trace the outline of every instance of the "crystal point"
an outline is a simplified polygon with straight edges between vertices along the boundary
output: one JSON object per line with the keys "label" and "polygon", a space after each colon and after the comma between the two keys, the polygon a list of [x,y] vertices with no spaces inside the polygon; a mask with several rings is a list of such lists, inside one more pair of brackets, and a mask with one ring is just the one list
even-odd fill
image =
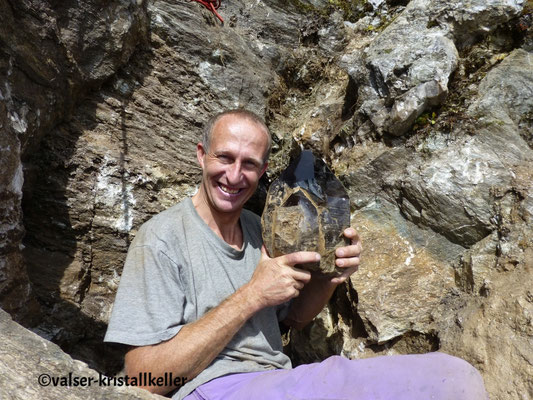
{"label": "crystal point", "polygon": [[348,194],[342,184],[329,169],[323,161],[315,157],[312,152],[304,150],[271,185],[268,192],[264,211],[262,217],[263,241],[270,255],[274,257],[298,251],[315,251],[321,254],[321,261],[316,263],[301,265],[299,267],[329,275],[339,275],[343,270],[335,266],[335,249],[346,244],[343,234],[343,230],[350,226],[350,203]]}

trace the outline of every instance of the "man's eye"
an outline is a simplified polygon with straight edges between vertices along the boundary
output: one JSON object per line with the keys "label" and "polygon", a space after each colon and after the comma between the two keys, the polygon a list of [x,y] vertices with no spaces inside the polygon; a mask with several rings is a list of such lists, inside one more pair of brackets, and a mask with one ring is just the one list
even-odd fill
{"label": "man's eye", "polygon": [[257,164],[251,161],[247,161],[245,162],[244,163],[244,167],[249,170],[252,170],[257,168]]}
{"label": "man's eye", "polygon": [[225,155],[218,155],[217,159],[218,158],[221,162],[231,162],[231,158]]}

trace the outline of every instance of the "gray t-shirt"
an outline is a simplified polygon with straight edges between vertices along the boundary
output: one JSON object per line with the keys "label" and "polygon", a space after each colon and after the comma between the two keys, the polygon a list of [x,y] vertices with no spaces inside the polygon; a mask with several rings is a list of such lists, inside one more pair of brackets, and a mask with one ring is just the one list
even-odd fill
{"label": "gray t-shirt", "polygon": [[[241,213],[240,222],[243,232],[243,247],[240,251],[233,248],[215,234],[197,213],[190,197],[154,217],[141,227],[129,249],[109,324],[104,341],[137,346],[156,344],[173,338],[184,325],[198,319],[225,299],[250,280],[260,258],[262,242],[260,220],[258,216],[246,210]],[[291,361],[283,352],[278,322],[286,316],[288,305],[262,309],[248,320],[210,365],[194,379],[179,389],[172,399],[181,399],[205,382],[227,374],[285,368],[291,368]]]}

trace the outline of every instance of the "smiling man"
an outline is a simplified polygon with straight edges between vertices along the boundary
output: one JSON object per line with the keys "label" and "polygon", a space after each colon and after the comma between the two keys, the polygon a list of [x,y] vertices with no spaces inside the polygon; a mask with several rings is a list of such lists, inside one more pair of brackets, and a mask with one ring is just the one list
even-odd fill
{"label": "smiling man", "polygon": [[335,288],[358,269],[361,247],[358,235],[351,227],[343,233],[353,244],[336,250],[336,264],[346,270],[340,277],[324,278],[299,269],[295,265],[319,260],[319,254],[312,252],[298,252],[271,259],[262,245],[260,218],[243,207],[257,187],[260,178],[266,169],[271,143],[270,133],[261,118],[246,110],[232,110],[214,116],[206,125],[202,142],[197,145],[197,157],[202,170],[202,180],[197,194],[155,216],[141,227],[129,250],[105,340],[131,346],[124,359],[128,377],[149,376],[141,384],[150,391],[163,394],[173,391],[173,398],[190,400],[299,399],[429,399],[485,399],[483,385],[476,370],[464,361],[438,353],[425,356],[380,357],[370,360],[352,361],[333,356],[321,363],[301,366],[292,370],[290,360],[282,351],[280,326],[301,328],[314,318],[330,298]]}
{"label": "smiling man", "polygon": [[270,135],[266,127],[253,114],[242,113],[238,114],[229,113],[213,119],[206,126],[203,141],[197,145],[197,157],[202,170],[202,181],[198,192],[193,198],[193,204],[200,216],[216,234],[232,246],[238,249],[242,246],[242,231],[238,221],[244,205],[256,190],[260,178],[267,168],[267,160],[271,142]]}

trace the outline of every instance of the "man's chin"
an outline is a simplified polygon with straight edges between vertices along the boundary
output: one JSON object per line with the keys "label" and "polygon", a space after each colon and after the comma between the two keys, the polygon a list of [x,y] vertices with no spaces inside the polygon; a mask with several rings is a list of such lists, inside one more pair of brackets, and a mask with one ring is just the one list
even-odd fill
{"label": "man's chin", "polygon": [[232,201],[233,200],[223,199],[219,199],[214,203],[215,207],[215,208],[218,212],[227,213],[232,213],[239,212],[241,211],[243,207],[245,202],[243,202],[241,198],[237,198]]}

